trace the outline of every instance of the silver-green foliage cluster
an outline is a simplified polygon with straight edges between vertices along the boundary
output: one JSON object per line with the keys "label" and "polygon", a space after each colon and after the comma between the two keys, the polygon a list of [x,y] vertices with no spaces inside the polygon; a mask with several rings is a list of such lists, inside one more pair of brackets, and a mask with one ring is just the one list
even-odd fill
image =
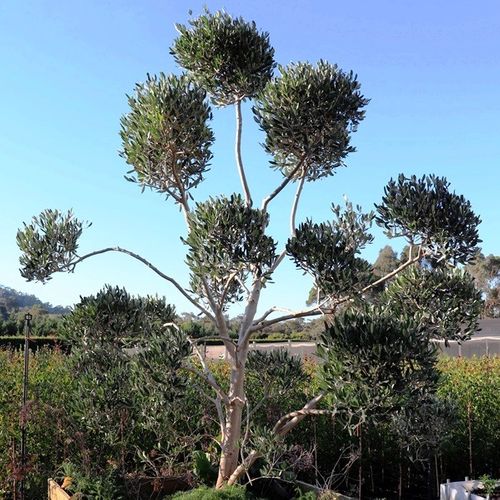
{"label": "silver-green foliage cluster", "polygon": [[360,251],[374,238],[368,233],[373,217],[373,213],[363,214],[360,207],[353,208],[351,203],[347,202],[345,210],[336,205],[331,206],[334,216],[332,222],[317,223],[307,220],[299,225],[294,236],[289,239],[286,248],[287,253],[299,268],[313,276],[317,288],[321,291],[323,295],[336,296],[355,290],[359,291],[371,281],[372,275],[371,265],[359,256]]}
{"label": "silver-green foliage cluster", "polygon": [[276,258],[276,242],[264,232],[268,223],[268,215],[262,211],[247,206],[240,195],[232,195],[228,197],[210,198],[207,202],[199,203],[189,217],[190,233],[184,241],[188,248],[187,263],[191,271],[191,285],[194,291],[203,296],[201,277],[203,276],[220,299],[237,300],[242,291],[241,283],[247,272],[252,271],[259,277],[265,275],[270,269]]}
{"label": "silver-green foliage cluster", "polygon": [[427,329],[428,333],[440,339],[461,341],[469,339],[477,330],[479,318],[482,310],[483,304],[480,291],[476,289],[473,278],[462,270],[452,270],[444,268],[432,269],[419,266],[412,266],[392,281],[382,295],[380,299],[384,306],[395,315],[402,315],[410,311],[414,319]]}
{"label": "silver-green foliage cluster", "polygon": [[254,97],[270,79],[275,66],[274,57],[274,50],[270,45],[268,33],[258,31],[254,22],[247,22],[241,18],[234,18],[225,12],[219,11],[214,14],[207,11],[202,15],[190,21],[190,26],[176,25],[179,35],[173,45],[171,52],[180,66],[186,69],[196,82],[208,91],[215,104],[221,106],[231,104],[242,99]]}
{"label": "silver-green foliage cluster", "polygon": [[402,236],[411,244],[421,244],[428,254],[434,258],[462,264],[469,262],[478,252],[479,237],[477,228],[481,220],[472,210],[470,202],[461,195],[457,195],[449,189],[450,184],[446,179],[432,175],[424,176],[419,179],[415,176],[407,177],[401,173],[396,181],[392,179],[385,188],[382,203],[377,206],[378,214],[376,218],[378,224],[386,229],[386,234],[390,237]]}
{"label": "silver-green foliage cluster", "polygon": [[437,352],[429,342],[429,336],[424,327],[416,322],[411,317],[393,315],[389,310],[373,307],[367,307],[360,310],[348,310],[334,318],[331,324],[326,327],[321,343],[320,352],[325,362],[322,366],[323,388],[332,395],[340,414],[350,420],[360,421],[369,418],[372,422],[386,419],[391,413],[413,405],[420,398],[435,391],[438,379],[435,367]]}
{"label": "silver-green foliage cluster", "polygon": [[178,201],[184,198],[186,192],[200,183],[212,157],[210,147],[214,139],[213,133],[208,124],[212,117],[210,108],[206,100],[206,91],[194,83],[185,75],[178,76],[161,74],[157,77],[148,75],[146,82],[137,84],[135,95],[128,98],[130,110],[121,120],[122,155],[132,167],[130,180],[134,180],[144,187],[149,187],[171,196]]}
{"label": "silver-green foliage cluster", "polygon": [[280,75],[272,80],[258,96],[254,109],[256,120],[266,135],[265,146],[266,151],[274,156],[274,164],[287,176],[301,160],[306,173],[306,179],[310,181],[333,174],[336,168],[342,166],[347,155],[355,150],[350,144],[350,135],[364,117],[363,107],[369,102],[361,95],[359,83],[352,72],[346,73],[336,66],[320,60],[316,66],[309,63],[297,63],[284,67],[280,67]]}
{"label": "silver-green foliage cluster", "polygon": [[51,279],[52,274],[61,270],[69,270],[73,261],[77,258],[78,240],[86,224],[78,220],[71,211],[63,213],[58,210],[46,209],[39,216],[35,216],[29,224],[23,223],[24,227],[17,232],[17,243],[22,253],[19,260],[21,265],[20,274],[29,281],[36,280],[43,283]]}

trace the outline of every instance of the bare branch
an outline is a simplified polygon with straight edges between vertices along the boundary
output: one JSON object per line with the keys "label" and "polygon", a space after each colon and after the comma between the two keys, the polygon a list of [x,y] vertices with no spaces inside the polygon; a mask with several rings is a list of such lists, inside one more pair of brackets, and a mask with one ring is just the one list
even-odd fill
{"label": "bare branch", "polygon": [[230,486],[234,485],[243,474],[250,469],[250,468],[261,455],[257,451],[253,450],[246,458],[243,463],[242,463],[236,468],[227,481],[227,485]]}
{"label": "bare branch", "polygon": [[258,278],[254,281],[252,289],[247,301],[244,314],[244,321],[241,323],[238,335],[238,342],[241,352],[245,352],[248,347],[249,338],[252,332],[252,325],[256,312],[263,284],[262,279]]}
{"label": "bare branch", "polygon": [[[329,313],[332,309],[331,308],[325,309],[322,307],[329,301],[328,297],[322,304],[317,304],[308,308],[302,310],[290,312],[282,316],[266,321],[255,321],[251,328],[252,332],[260,330],[268,326],[281,322],[293,319],[318,315],[325,313]],[[266,313],[266,317],[270,315],[273,311],[268,310]],[[281,308],[276,308],[275,311],[281,310]]]}
{"label": "bare branch", "polygon": [[422,255],[422,249],[420,246],[416,256],[412,258],[411,255],[407,261],[391,272],[382,277],[373,283],[365,287],[361,291],[362,294],[377,286],[385,282],[395,276],[408,267],[413,264],[417,262],[421,259]]}
{"label": "bare branch", "polygon": [[[291,210],[290,219],[290,223],[291,235],[294,236],[296,235],[295,221],[298,204],[303,187],[305,180],[305,170],[299,182],[292,206]],[[286,255],[286,249],[283,249],[273,264],[268,273],[268,276],[272,275],[283,261]]]}
{"label": "bare branch", "polygon": [[[176,167],[175,161],[172,161],[171,167],[173,176],[178,189],[181,196],[175,196],[174,199],[180,204],[185,220],[188,230],[190,226],[189,215],[190,209],[186,192],[186,190],[177,172]],[[171,148],[171,153],[174,157],[180,153]]]}
{"label": "bare branch", "polygon": [[[222,304],[219,306],[216,301],[205,276],[201,276],[201,280],[208,304],[214,314],[206,314],[213,323],[220,333],[221,338],[225,339],[229,339],[225,322],[222,312]],[[181,195],[179,202],[184,215],[188,231],[190,228],[190,218],[189,220],[190,209],[185,189],[180,180],[174,166],[172,169],[174,177]]]}
{"label": "bare branch", "polygon": [[225,299],[230,286],[232,282],[236,277],[239,271],[234,271],[236,272],[231,273],[228,278],[224,286],[219,302],[219,306],[222,310],[224,303]]}
{"label": "bare branch", "polygon": [[284,259],[286,255],[286,248],[285,250],[284,248],[275,261],[267,274],[269,276],[273,274],[276,270]]}
{"label": "bare branch", "polygon": [[199,350],[198,347],[194,341],[188,337],[188,340],[198,358],[203,369],[203,372],[199,372],[199,371],[195,369],[198,375],[202,376],[209,384],[215,391],[218,397],[223,401],[226,406],[229,406],[230,403],[228,395],[223,391],[215,379],[214,375],[209,368],[203,356]]}
{"label": "bare branch", "polygon": [[[315,408],[319,402],[324,397],[324,393],[322,393],[309,401],[301,410],[287,414],[278,421],[273,430],[282,437],[299,424],[307,415],[320,414],[331,414],[335,412],[328,410],[316,410]],[[235,470],[228,480],[228,486],[235,484],[238,480],[255,462],[261,455],[260,453],[253,449],[246,458]]]}
{"label": "bare branch", "polygon": [[291,235],[293,238],[296,234],[296,224],[295,219],[299,201],[305,181],[306,173],[305,168],[298,184],[296,192],[292,206],[290,218],[290,225]]}
{"label": "bare branch", "polygon": [[209,319],[215,320],[212,314],[191,296],[188,293],[175,279],[165,274],[150,262],[138,254],[123,248],[117,246],[115,247],[109,247],[99,250],[91,252],[80,257],[70,264],[61,268],[60,271],[67,269],[72,272],[77,265],[88,258],[105,253],[112,252],[124,253],[139,261],[148,267],[158,275],[167,281],[173,284],[182,295],[198,309],[206,315]]}
{"label": "bare branch", "polygon": [[221,399],[218,395],[215,400],[215,405],[219,420],[219,422],[221,430],[221,440],[223,441],[225,437],[226,433],[226,426],[223,409],[222,408]]}
{"label": "bare branch", "polygon": [[[291,235],[295,236],[296,231],[295,226],[295,221],[298,204],[303,187],[305,180],[305,173],[306,175],[305,168],[302,176],[301,176],[294,199],[291,210],[290,221]],[[268,278],[273,274],[285,258],[286,254],[286,249],[284,248],[274,262],[267,274]]]}
{"label": "bare branch", "polygon": [[[280,419],[276,424],[273,430],[281,436],[283,436],[298,425],[307,415],[314,414],[318,414],[318,412],[325,412],[322,410],[316,410],[317,405],[325,396],[324,392],[319,394],[306,403],[302,409],[298,411],[289,413]],[[330,415],[333,411],[326,410]]]}
{"label": "bare branch", "polygon": [[235,154],[237,166],[246,202],[247,206],[252,206],[252,200],[246,177],[241,155],[241,144],[242,124],[241,103],[241,99],[239,99],[235,102],[236,120],[236,129],[235,150]]}
{"label": "bare branch", "polygon": [[303,164],[305,160],[305,155],[303,155],[297,164],[276,189],[262,201],[261,210],[265,211],[270,202],[282,191],[293,178],[298,171],[299,171]]}
{"label": "bare branch", "polygon": [[263,313],[263,315],[258,318],[254,321],[255,325],[265,320],[268,316],[274,312],[285,312],[289,314],[294,312],[290,309],[273,306]]}
{"label": "bare branch", "polygon": [[[267,321],[260,320],[254,322],[251,328],[252,332],[260,330],[271,325],[285,321],[304,317],[317,316],[321,314],[331,314],[335,311],[335,307],[348,301],[353,300],[353,295],[349,295],[336,299],[327,298],[320,304],[315,305],[309,308],[289,313],[284,315]],[[408,260],[396,269],[355,293],[361,295],[365,293],[376,286],[381,284],[392,278],[411,265],[419,261],[423,255],[420,249],[418,255]],[[266,317],[270,315],[273,311],[266,311]],[[275,310],[279,310],[277,307]]]}
{"label": "bare branch", "polygon": [[238,276],[236,276],[236,279],[245,290],[245,292],[246,290],[248,297],[251,293],[248,287],[244,281],[243,279],[242,279]]}

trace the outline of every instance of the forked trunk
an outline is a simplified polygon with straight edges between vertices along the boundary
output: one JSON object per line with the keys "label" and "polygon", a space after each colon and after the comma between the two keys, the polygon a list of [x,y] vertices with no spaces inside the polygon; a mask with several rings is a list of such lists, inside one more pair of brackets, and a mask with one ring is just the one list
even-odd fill
{"label": "forked trunk", "polygon": [[223,441],[219,468],[219,472],[216,487],[220,488],[226,485],[229,479],[238,466],[239,450],[239,445],[241,434],[241,423],[242,409],[241,405],[239,405],[232,410],[231,410],[227,420],[227,429],[224,441]]}
{"label": "forked trunk", "polygon": [[[237,366],[232,365],[231,374],[231,382],[229,396],[230,404],[226,414],[225,430],[225,434],[223,438],[221,454],[218,477],[216,487],[220,488],[227,484],[229,479],[238,466],[243,408],[245,404],[244,383],[244,360],[241,360]],[[235,362],[232,358],[230,362]]]}

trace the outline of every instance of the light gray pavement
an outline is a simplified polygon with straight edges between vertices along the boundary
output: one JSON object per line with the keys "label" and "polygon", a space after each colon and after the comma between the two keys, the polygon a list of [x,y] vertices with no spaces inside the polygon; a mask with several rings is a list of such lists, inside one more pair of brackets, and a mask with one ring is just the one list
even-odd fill
{"label": "light gray pavement", "polygon": [[[436,341],[443,355],[456,357],[459,356],[467,357],[487,355],[495,355],[500,356],[500,319],[480,320],[480,330],[468,341],[464,342],[460,345],[456,342],[449,342],[447,347],[443,341]],[[265,343],[252,343],[250,348],[264,351],[285,348],[294,355],[304,358],[308,357],[315,358],[316,346],[315,342],[288,342]],[[206,346],[206,356],[210,359],[223,359],[225,354],[225,350],[224,346]]]}

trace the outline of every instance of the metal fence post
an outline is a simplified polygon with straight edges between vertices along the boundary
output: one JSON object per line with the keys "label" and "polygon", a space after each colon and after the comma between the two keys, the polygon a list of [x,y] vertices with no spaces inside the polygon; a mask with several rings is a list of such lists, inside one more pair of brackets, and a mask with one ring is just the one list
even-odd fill
{"label": "metal fence post", "polygon": [[25,314],[25,326],[24,330],[25,334],[24,353],[23,391],[21,415],[20,421],[21,425],[21,467],[22,475],[20,483],[20,499],[24,500],[25,496],[25,480],[24,476],[26,471],[26,418],[27,413],[26,409],[28,389],[29,351],[29,341],[31,330],[31,325],[32,315],[28,313],[29,314]]}

